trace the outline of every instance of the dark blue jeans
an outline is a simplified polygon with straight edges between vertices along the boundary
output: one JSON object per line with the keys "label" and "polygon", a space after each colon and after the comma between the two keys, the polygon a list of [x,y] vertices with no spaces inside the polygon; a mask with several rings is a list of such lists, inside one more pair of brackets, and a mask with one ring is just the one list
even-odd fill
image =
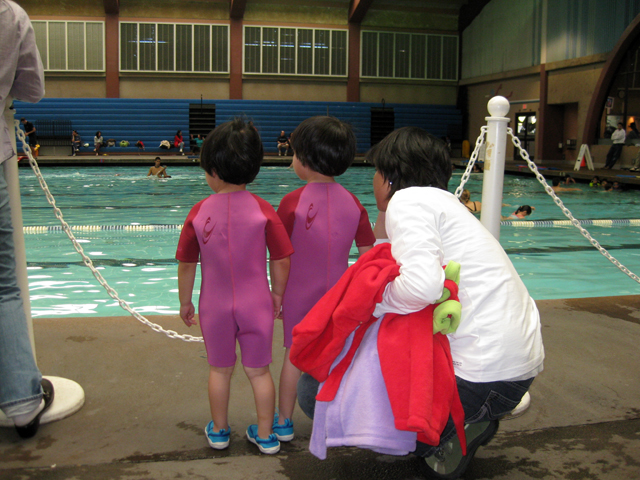
{"label": "dark blue jeans", "polygon": [[[532,378],[522,381],[502,381],[483,383],[474,383],[456,377],[458,391],[465,414],[465,423],[473,423],[490,420],[496,420],[506,415],[514,409],[528,390],[534,379]],[[302,410],[309,418],[313,418],[315,407],[315,397],[318,391],[319,382],[305,372],[300,379],[297,387],[299,404]],[[455,427],[451,418],[450,418],[441,435],[440,446],[451,439],[455,434]],[[424,457],[432,455],[437,447],[418,442],[415,454]]]}

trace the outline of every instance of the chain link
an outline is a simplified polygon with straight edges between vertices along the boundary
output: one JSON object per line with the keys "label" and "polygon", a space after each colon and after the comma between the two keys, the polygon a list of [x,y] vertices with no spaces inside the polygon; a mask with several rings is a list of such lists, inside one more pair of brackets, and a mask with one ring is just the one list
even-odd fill
{"label": "chain link", "polygon": [[520,141],[513,133],[512,128],[507,128],[507,132],[511,137],[514,147],[519,151],[522,158],[525,159],[530,169],[535,175],[546,191],[563,213],[588,241],[606,258],[620,270],[636,282],[640,283],[640,278],[623,265],[593,238],[589,233],[564,205],[560,198],[556,195],[552,188],[548,185],[543,175],[538,170],[535,164],[530,158],[528,152],[522,148]]}
{"label": "chain link", "polygon": [[456,188],[455,195],[459,199],[464,189],[464,186],[469,179],[473,167],[477,160],[481,146],[484,144],[486,132],[488,131],[488,126],[481,126],[481,132],[476,141],[475,147],[473,152],[468,162],[467,168],[462,176],[460,185]]}
{"label": "chain link", "polygon": [[203,342],[203,338],[190,335],[182,335],[172,330],[167,330],[157,324],[150,321],[132,309],[130,305],[119,297],[117,292],[109,285],[100,273],[94,266],[92,261],[85,253],[72,232],[71,228],[63,218],[62,212],[56,205],[55,199],[49,190],[47,185],[39,169],[37,162],[33,156],[29,145],[26,139],[25,134],[19,127],[19,121],[15,120],[15,127],[17,135],[23,145],[23,150],[28,157],[30,165],[36,176],[49,204],[53,207],[55,216],[61,223],[63,231],[67,234],[72,243],[74,248],[82,258],[83,262],[91,271],[94,276],[110,297],[117,301],[120,306],[140,322],[146,325],[156,332],[163,333],[168,337],[172,339],[178,339],[188,342]]}

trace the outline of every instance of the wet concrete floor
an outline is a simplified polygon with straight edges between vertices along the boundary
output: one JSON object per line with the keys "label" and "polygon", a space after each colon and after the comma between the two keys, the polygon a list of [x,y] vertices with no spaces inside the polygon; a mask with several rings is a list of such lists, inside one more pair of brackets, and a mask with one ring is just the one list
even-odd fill
{"label": "wet concrete floor", "polygon": [[[209,418],[206,386],[208,369],[203,344],[172,340],[129,317],[34,319],[38,363],[43,373],[77,381],[85,390],[86,402],[81,410],[69,418],[42,426],[36,437],[22,441],[12,428],[0,428],[0,479],[125,479],[130,480],[191,478],[328,480],[333,479],[422,479],[421,460],[412,456],[394,457],[354,448],[330,449],[328,460],[320,461],[307,451],[312,424],[298,409],[294,415],[297,437],[274,456],[260,455],[243,435],[247,425],[256,421],[250,385],[240,367],[234,372],[230,413],[232,441],[228,451],[210,450],[202,431]],[[464,479],[526,480],[530,479],[611,480],[640,479],[640,296],[539,301],[546,352],[545,370],[531,387],[532,405],[523,417],[501,422],[500,431],[489,445],[480,448],[465,475]],[[176,316],[150,317],[165,328],[192,334]],[[276,382],[283,355],[281,328],[276,328],[273,375]]]}

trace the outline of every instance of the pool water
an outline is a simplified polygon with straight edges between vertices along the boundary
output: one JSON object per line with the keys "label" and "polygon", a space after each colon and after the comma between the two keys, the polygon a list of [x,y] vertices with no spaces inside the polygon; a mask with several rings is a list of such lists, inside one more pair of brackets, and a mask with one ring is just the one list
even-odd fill
{"label": "pool water", "polygon": [[[170,180],[146,177],[147,167],[116,167],[106,165],[98,167],[46,167],[42,173],[66,220],[71,226],[181,225],[193,205],[211,193],[205,181],[203,171],[197,167],[169,167]],[[618,270],[581,236],[575,227],[523,228],[503,226],[500,240],[534,299],[575,298],[615,295],[640,294],[640,285]],[[177,314],[179,309],[175,252],[180,230],[175,228],[157,231],[121,230],[75,232],[77,240],[112,288],[140,314]],[[83,262],[64,233],[53,231],[25,235],[32,313],[33,317],[127,315],[105,292]],[[582,192],[562,194],[563,201],[578,219],[640,219],[638,191],[608,193],[579,184]],[[534,178],[507,175],[504,184],[504,216],[512,213],[519,205],[528,204],[537,207],[530,220],[565,220],[564,215]],[[620,261],[636,274],[640,274],[640,226],[616,226],[609,227],[586,226],[592,235]],[[32,171],[22,167],[20,174],[24,226],[54,226],[59,225]],[[276,207],[285,194],[303,185],[291,169],[284,167],[264,167],[249,189]],[[350,169],[338,180],[357,196],[374,222],[377,213],[371,187],[373,168],[359,166]],[[473,175],[466,187],[472,192],[472,200],[481,200],[482,175]],[[450,183],[450,190],[454,191],[461,179],[459,172]],[[354,262],[358,254],[354,247],[351,256]]]}

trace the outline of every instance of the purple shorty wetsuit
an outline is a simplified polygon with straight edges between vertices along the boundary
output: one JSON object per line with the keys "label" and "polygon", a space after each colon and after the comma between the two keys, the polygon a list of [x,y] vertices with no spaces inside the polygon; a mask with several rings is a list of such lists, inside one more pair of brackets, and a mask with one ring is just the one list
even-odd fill
{"label": "purple shorty wetsuit", "polygon": [[278,212],[295,248],[295,252],[291,257],[291,267],[288,282],[283,301],[284,337],[284,347],[291,347],[293,329],[316,303],[338,280],[348,267],[348,255],[354,240],[358,247],[372,245],[376,242],[372,231],[367,212],[355,196],[338,183],[310,183],[286,195],[279,205]]}
{"label": "purple shorty wetsuit", "polygon": [[187,217],[180,236],[176,257],[179,261],[190,263],[201,261],[202,280],[199,307],[199,317],[209,364],[221,368],[233,366],[236,362],[236,338],[240,345],[243,365],[252,368],[260,368],[272,362],[273,324],[273,304],[266,272],[266,247],[274,261],[289,256],[294,252],[286,230],[272,206],[266,201],[247,191],[211,195],[194,206]]}

